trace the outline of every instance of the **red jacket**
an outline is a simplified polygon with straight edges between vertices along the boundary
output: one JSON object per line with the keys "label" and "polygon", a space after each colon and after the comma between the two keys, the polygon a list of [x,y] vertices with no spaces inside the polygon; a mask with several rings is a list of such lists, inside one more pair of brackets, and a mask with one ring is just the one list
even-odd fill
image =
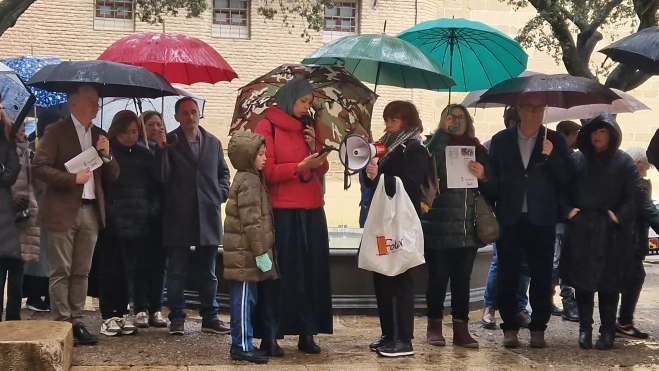
{"label": "red jacket", "polygon": [[[330,165],[327,161],[321,166],[315,170],[315,175],[309,183],[302,183],[299,178],[299,174],[295,172],[297,165],[310,155],[304,136],[302,123],[284,112],[276,106],[271,106],[266,112],[265,119],[258,123],[255,132],[264,136],[266,140],[266,155],[267,159],[264,169],[265,176],[271,198],[273,208],[292,209],[313,209],[325,206],[322,191],[322,185],[319,178],[327,173]],[[316,153],[322,149],[320,138],[316,138]],[[305,170],[301,174],[304,179],[308,179],[311,170]],[[272,127],[275,131],[273,140]]]}

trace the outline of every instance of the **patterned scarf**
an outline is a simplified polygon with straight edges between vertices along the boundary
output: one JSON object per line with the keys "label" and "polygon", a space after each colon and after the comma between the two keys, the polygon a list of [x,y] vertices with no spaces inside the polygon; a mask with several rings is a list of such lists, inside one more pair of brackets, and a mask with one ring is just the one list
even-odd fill
{"label": "patterned scarf", "polygon": [[385,133],[377,142],[384,144],[387,150],[385,155],[378,162],[379,166],[382,166],[388,159],[391,153],[395,151],[398,146],[408,141],[408,140],[415,139],[422,142],[421,134],[421,130],[417,129],[413,129],[415,130],[409,131],[401,130],[395,133]]}

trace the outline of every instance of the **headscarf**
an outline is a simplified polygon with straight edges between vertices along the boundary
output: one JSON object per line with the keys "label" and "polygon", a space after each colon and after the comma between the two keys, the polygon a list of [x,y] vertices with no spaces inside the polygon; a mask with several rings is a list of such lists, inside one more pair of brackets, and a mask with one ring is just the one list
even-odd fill
{"label": "headscarf", "polygon": [[293,116],[293,107],[296,101],[306,95],[315,93],[313,87],[309,81],[302,76],[298,76],[284,84],[275,94],[275,101],[279,109],[280,109],[290,116]]}

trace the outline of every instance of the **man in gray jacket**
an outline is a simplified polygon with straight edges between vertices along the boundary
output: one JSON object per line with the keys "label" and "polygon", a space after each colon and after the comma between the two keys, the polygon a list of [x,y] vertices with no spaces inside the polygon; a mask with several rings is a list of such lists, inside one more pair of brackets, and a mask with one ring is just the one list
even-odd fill
{"label": "man in gray jacket", "polygon": [[202,322],[202,331],[226,335],[230,331],[229,326],[217,318],[218,306],[216,299],[217,279],[215,274],[216,260],[219,245],[222,244],[223,230],[219,207],[228,199],[230,180],[229,169],[225,160],[221,143],[215,136],[199,126],[200,114],[196,101],[187,97],[179,100],[175,106],[175,117],[181,126],[172,132],[179,138],[175,145],[167,145],[164,130],[159,134],[156,157],[160,164],[161,175],[165,190],[164,209],[163,243],[168,250],[167,284],[167,305],[170,310],[169,318],[171,322],[169,333],[173,335],[184,335],[185,314],[183,310],[185,306],[184,292],[188,263],[193,245],[197,263],[196,270],[199,276],[199,284],[198,289]]}

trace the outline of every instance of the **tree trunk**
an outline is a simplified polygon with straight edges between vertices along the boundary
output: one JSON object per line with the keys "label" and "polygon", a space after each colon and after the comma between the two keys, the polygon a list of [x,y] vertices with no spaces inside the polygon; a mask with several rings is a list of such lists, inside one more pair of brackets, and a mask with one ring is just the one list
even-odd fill
{"label": "tree trunk", "polygon": [[0,3],[0,37],[8,29],[14,26],[19,17],[37,0],[2,0]]}

